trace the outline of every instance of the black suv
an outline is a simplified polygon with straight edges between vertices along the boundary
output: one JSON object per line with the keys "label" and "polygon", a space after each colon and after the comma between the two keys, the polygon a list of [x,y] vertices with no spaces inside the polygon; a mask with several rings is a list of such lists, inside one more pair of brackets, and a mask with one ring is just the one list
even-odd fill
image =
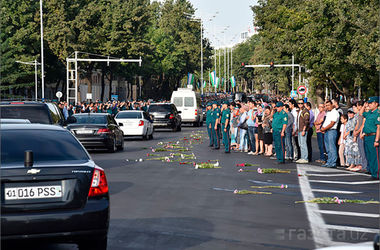
{"label": "black suv", "polygon": [[170,128],[174,131],[181,131],[181,124],[182,120],[180,115],[181,111],[178,111],[175,105],[170,103],[156,103],[150,105],[148,110],[149,114],[153,116],[153,124],[154,128]]}
{"label": "black suv", "polygon": [[28,119],[31,123],[50,124],[63,126],[67,125],[63,115],[61,111],[58,106],[54,103],[45,102],[25,101],[11,101],[7,102],[0,102],[0,118],[15,119]]}

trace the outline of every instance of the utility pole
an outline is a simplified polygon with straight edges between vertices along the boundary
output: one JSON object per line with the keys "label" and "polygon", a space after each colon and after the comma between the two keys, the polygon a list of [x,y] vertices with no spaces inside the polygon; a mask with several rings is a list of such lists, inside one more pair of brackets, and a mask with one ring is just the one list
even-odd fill
{"label": "utility pole", "polygon": [[294,55],[292,55],[292,90],[294,90]]}
{"label": "utility pole", "polygon": [[35,99],[37,102],[38,96],[38,88],[37,86],[38,82],[37,65],[40,65],[40,63],[38,63],[36,59],[34,61],[30,62],[16,61],[16,63],[19,63],[29,65],[34,65],[35,69]]}
{"label": "utility pole", "polygon": [[44,58],[43,41],[43,9],[42,0],[40,0],[40,21],[41,39],[41,75],[42,93],[42,98],[44,101],[45,96],[44,95]]}
{"label": "utility pole", "polygon": [[201,88],[201,93],[203,96],[203,29],[202,25],[203,26],[202,20],[200,17],[201,34],[201,86],[200,84]]}

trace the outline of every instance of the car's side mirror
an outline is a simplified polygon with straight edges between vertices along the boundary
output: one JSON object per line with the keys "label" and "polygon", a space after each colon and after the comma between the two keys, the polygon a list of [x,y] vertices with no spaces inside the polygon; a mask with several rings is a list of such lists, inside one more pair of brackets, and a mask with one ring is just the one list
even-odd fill
{"label": "car's side mirror", "polygon": [[118,123],[119,126],[123,126],[123,123]]}
{"label": "car's side mirror", "polygon": [[178,111],[178,114],[181,114],[182,112],[183,111]]}

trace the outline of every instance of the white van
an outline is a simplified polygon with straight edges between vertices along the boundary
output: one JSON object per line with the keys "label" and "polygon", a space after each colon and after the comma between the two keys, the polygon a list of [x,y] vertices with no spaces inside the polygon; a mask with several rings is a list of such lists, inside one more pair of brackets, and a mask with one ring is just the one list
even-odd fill
{"label": "white van", "polygon": [[194,126],[203,126],[203,114],[201,106],[201,99],[200,94],[196,93],[190,88],[178,88],[178,90],[173,92],[171,98],[171,103],[174,103],[176,107],[181,113],[182,123],[193,123]]}

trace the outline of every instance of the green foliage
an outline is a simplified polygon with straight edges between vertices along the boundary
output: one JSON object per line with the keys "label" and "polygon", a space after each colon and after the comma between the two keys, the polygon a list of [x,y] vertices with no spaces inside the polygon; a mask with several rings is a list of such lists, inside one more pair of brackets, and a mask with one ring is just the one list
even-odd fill
{"label": "green foliage", "polygon": [[257,6],[252,7],[255,16],[256,24],[260,29],[260,34],[263,48],[279,61],[288,61],[292,54],[296,56],[296,61],[306,66],[313,81],[311,82],[317,94],[322,95],[322,90],[326,86],[333,88],[339,93],[352,97],[359,86],[367,90],[365,95],[371,95],[378,92],[377,84],[379,80],[378,74],[380,57],[379,52],[379,18],[378,11],[380,6],[378,1],[372,0],[318,0],[314,1],[298,0],[279,0],[267,1],[261,0]]}

